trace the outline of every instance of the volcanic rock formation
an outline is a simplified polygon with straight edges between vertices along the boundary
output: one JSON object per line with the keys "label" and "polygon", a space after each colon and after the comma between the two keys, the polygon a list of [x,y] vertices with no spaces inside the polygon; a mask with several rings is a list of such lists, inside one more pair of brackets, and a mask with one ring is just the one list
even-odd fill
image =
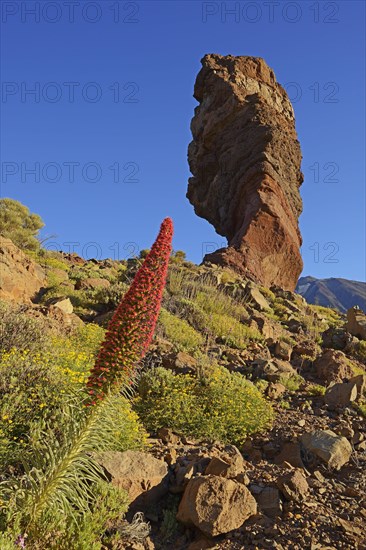
{"label": "volcanic rock formation", "polygon": [[294,290],[303,265],[299,249],[302,241],[298,226],[298,218],[302,210],[302,203],[299,192],[303,177],[300,167],[302,155],[296,133],[293,108],[285,91],[277,82],[274,74],[262,58],[225,56],[209,54],[202,59],[202,68],[197,77],[194,90],[194,96],[200,104],[196,108],[191,124],[193,139],[188,148],[188,160],[193,177],[189,179],[187,197],[194,206],[196,214],[208,220],[219,234],[227,237],[229,246],[205,256],[203,261],[229,266],[241,274],[266,286],[277,285],[285,289]]}

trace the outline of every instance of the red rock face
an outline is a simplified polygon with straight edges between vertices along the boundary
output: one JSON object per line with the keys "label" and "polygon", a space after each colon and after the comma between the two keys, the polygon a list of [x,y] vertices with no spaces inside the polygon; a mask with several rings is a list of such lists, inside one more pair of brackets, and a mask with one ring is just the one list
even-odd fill
{"label": "red rock face", "polygon": [[200,104],[196,109],[191,125],[193,140],[188,147],[188,159],[192,176],[189,181],[187,196],[194,207],[196,214],[208,220],[215,228],[218,233],[228,239],[228,247],[205,256],[204,261],[229,266],[241,274],[269,287],[274,284],[286,289],[294,290],[303,265],[299,249],[302,241],[298,226],[298,218],[302,210],[302,202],[298,191],[303,179],[300,167],[302,156],[295,129],[294,113],[289,99],[284,89],[276,81],[274,73],[261,58],[225,56],[210,54],[201,59],[203,66],[196,79],[194,96]]}

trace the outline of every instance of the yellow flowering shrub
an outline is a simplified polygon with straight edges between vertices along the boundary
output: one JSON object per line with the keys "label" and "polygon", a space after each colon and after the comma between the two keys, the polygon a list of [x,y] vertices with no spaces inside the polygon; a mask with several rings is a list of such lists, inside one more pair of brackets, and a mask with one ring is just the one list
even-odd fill
{"label": "yellow flowering shrub", "polygon": [[139,395],[135,398],[134,407],[146,428],[153,432],[162,427],[169,427],[182,434],[199,438],[218,439],[222,441],[240,445],[245,441],[247,435],[263,430],[270,426],[273,418],[273,412],[270,404],[253,384],[238,373],[231,373],[223,367],[213,367],[210,373],[200,378],[187,375],[176,374],[163,368],[159,367],[150,370],[142,375],[139,385]]}
{"label": "yellow flowering shrub", "polygon": [[[34,433],[43,427],[47,421],[53,418],[57,411],[61,410],[69,394],[77,392],[85,385],[90,369],[94,365],[95,357],[105,331],[97,325],[90,324],[81,327],[70,337],[50,336],[49,345],[38,351],[13,348],[3,353],[0,362],[0,463],[17,462],[19,458],[33,442],[31,441]],[[135,412],[131,410],[131,406],[128,400],[122,397],[116,403],[116,434],[118,442],[118,450],[123,450],[142,447],[146,439],[146,434]]]}

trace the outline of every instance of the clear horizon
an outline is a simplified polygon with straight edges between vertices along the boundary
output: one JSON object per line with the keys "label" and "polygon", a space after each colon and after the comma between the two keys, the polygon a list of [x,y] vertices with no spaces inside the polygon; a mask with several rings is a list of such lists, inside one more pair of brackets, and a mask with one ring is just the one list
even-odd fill
{"label": "clear horizon", "polygon": [[96,2],[2,2],[2,162],[1,195],[21,201],[45,221],[42,237],[56,235],[49,240],[64,251],[74,251],[83,256],[126,258],[151,245],[165,216],[172,217],[175,225],[174,250],[185,250],[189,260],[199,264],[205,251],[225,246],[226,239],[218,235],[207,221],[196,216],[185,194],[190,174],[187,161],[187,148],[191,138],[189,127],[197,103],[193,97],[193,87],[203,54],[214,53],[263,57],[293,101],[297,131],[303,154],[302,169],[305,179],[300,190],[304,209],[300,219],[304,268],[301,276],[365,280],[365,80],[365,4],[361,2],[246,2],[114,2],[108,0]]}

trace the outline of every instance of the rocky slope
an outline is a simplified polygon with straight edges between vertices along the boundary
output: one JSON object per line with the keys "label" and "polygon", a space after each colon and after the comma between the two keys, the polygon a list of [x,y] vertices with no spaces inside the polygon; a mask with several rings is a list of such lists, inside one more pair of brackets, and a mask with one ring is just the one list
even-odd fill
{"label": "rocky slope", "polygon": [[342,312],[346,312],[350,307],[357,306],[366,311],[366,283],[339,278],[319,279],[309,276],[305,277],[301,277],[298,282],[295,290],[306,299],[308,303],[321,305],[327,307],[335,308]]}
{"label": "rocky slope", "polygon": [[206,255],[204,261],[229,266],[239,273],[269,287],[274,284],[293,291],[303,265],[300,253],[301,238],[298,226],[298,218],[302,210],[299,188],[304,178],[300,170],[301,152],[295,129],[294,112],[286,92],[276,80],[274,73],[261,58],[225,56],[210,54],[202,58],[202,68],[197,77],[193,94],[199,103],[191,124],[193,139],[188,150],[188,159],[192,176],[189,181],[187,196],[194,207],[196,214],[207,219],[215,228],[217,232],[228,239],[228,247]]}
{"label": "rocky slope", "polygon": [[[216,441],[198,440],[173,430],[174,418],[166,418],[166,425],[152,433],[148,450],[107,453],[99,457],[111,483],[128,491],[131,499],[131,514],[141,510],[150,524],[150,534],[145,533],[144,540],[126,542],[125,549],[191,550],[210,549],[361,550],[366,549],[366,404],[366,315],[353,308],[345,316],[333,310],[310,305],[299,295],[274,286],[270,289],[261,287],[229,270],[210,266],[197,266],[173,257],[163,304],[166,315],[161,318],[153,344],[144,361],[145,369],[158,364],[179,375],[201,376],[203,365],[214,363],[251,381],[274,407],[275,419],[270,429],[250,436],[238,447]],[[76,312],[86,321],[105,323],[136,270],[139,259],[128,262],[85,260],[75,255],[53,254],[38,260],[47,276],[42,295],[37,294],[37,303],[24,305],[23,312],[48,318],[52,326],[70,329],[78,318]],[[193,312],[199,303],[210,312],[201,325]],[[225,321],[226,325],[209,325],[210,318]],[[179,330],[170,331],[173,320],[179,320]],[[194,353],[187,350],[187,342],[195,347]]]}
{"label": "rocky slope", "polygon": [[46,277],[43,269],[35,262],[27,256],[17,247],[13,244],[11,240],[0,236],[0,299],[9,300],[22,303],[29,302],[35,297],[42,287],[46,282]]}

